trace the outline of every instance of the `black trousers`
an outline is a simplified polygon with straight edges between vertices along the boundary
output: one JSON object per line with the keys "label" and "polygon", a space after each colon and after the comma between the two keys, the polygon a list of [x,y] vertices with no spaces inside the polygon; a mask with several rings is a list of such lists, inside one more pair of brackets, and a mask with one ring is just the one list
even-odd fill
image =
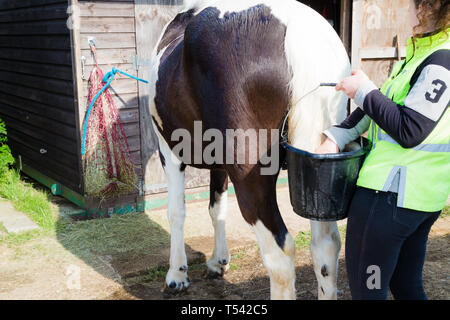
{"label": "black trousers", "polygon": [[405,209],[397,207],[397,194],[386,192],[380,192],[363,188],[358,188],[350,206],[347,226],[346,245],[346,264],[352,298],[356,300],[382,300],[387,299],[389,288],[395,299],[404,300],[427,300],[423,287],[422,274],[426,251],[426,246],[430,229],[438,218],[441,212],[429,213]]}

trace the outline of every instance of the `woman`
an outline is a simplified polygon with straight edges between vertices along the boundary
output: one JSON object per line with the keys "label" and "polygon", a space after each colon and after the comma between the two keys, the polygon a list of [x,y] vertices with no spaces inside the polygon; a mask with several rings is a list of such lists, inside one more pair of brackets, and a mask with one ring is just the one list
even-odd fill
{"label": "woman", "polygon": [[427,299],[422,282],[422,275],[428,235],[432,226],[445,206],[450,190],[450,111],[448,107],[450,98],[450,30],[449,26],[450,0],[410,0],[411,22],[414,27],[414,37],[408,40],[406,60],[396,64],[390,77],[379,91],[362,71],[353,72],[351,77],[343,80],[335,89],[344,92],[360,107],[341,124],[324,132],[328,139],[315,151],[319,153],[336,153],[369,129],[369,138],[372,143],[372,149],[365,161],[358,180],[358,188],[349,210],[346,243],[346,262],[352,299],[386,299],[389,288],[396,299]]}

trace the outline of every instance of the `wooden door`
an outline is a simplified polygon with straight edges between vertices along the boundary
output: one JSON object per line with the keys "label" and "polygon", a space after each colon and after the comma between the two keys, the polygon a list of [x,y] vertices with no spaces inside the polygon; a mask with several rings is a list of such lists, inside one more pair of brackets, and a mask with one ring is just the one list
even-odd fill
{"label": "wooden door", "polygon": [[[183,0],[135,0],[136,42],[136,46],[137,56],[133,59],[139,78],[148,79],[150,56],[159,38],[163,28],[180,10],[183,4]],[[146,194],[152,194],[166,191],[167,188],[165,176],[159,157],[158,142],[152,127],[148,100],[149,86],[140,82],[139,87],[139,106],[140,112],[141,146],[142,162],[144,173],[144,184],[143,189]],[[192,168],[187,168],[186,173],[186,188],[193,188],[207,185],[209,182],[209,172],[197,170]]]}
{"label": "wooden door", "polygon": [[380,87],[388,77],[394,63],[406,56],[406,40],[411,36],[412,32],[409,21],[409,6],[410,0],[353,0],[352,46],[352,69],[361,69]]}

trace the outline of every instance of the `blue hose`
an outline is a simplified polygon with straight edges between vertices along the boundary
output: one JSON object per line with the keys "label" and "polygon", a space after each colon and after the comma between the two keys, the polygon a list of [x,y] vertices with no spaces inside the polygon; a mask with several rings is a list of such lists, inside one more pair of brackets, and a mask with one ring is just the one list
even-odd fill
{"label": "blue hose", "polygon": [[111,72],[107,73],[102,80],[105,84],[103,88],[99,91],[93,99],[88,109],[84,125],[81,150],[81,155],[84,156],[86,152],[86,141],[87,129],[88,123],[92,109],[95,103],[100,96],[110,85],[114,79],[114,78],[118,72],[126,76],[141,82],[148,84],[149,82],[145,80],[141,79],[138,78],[124,72],[114,67]]}

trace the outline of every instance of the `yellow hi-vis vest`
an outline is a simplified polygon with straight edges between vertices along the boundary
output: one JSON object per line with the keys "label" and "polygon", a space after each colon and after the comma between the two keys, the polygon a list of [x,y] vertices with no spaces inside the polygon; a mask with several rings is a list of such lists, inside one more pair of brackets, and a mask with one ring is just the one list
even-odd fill
{"label": "yellow hi-vis vest", "polygon": [[[394,181],[398,182],[398,207],[427,212],[437,212],[444,208],[450,192],[450,110],[448,106],[436,127],[423,143],[415,148],[407,149],[402,147],[373,121],[369,130],[369,139],[372,143],[372,149],[365,161],[357,182],[358,186],[380,191],[389,191]],[[391,76],[381,89],[382,93],[399,105],[404,106],[404,101],[410,90],[410,81],[417,69],[425,59],[435,52],[442,49],[450,50],[450,40],[446,33],[441,32],[432,36],[415,39],[414,44],[412,38],[408,40],[406,61],[398,62],[394,68]],[[449,28],[447,32],[450,37]]]}

